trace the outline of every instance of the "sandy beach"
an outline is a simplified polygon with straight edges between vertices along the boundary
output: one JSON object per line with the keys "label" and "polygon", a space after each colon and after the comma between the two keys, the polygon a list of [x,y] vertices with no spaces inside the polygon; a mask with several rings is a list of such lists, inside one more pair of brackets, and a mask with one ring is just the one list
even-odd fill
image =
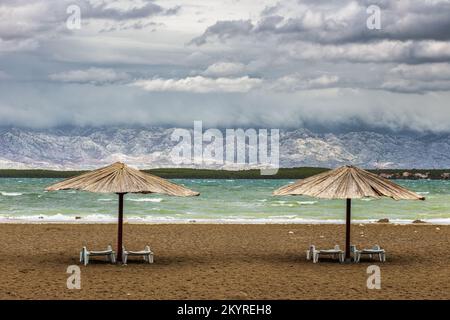
{"label": "sandy beach", "polygon": [[[194,224],[124,225],[124,241],[128,249],[141,249],[148,243],[155,253],[155,263],[151,266],[138,261],[132,261],[126,266],[109,264],[99,261],[81,268],[81,290],[70,290],[66,288],[66,270],[69,265],[78,264],[78,252],[85,243],[90,248],[101,249],[116,241],[116,224],[1,224],[0,231],[0,299],[450,299],[450,226],[424,225],[395,225],[387,224],[353,225],[353,242],[359,247],[381,244],[388,252],[388,261],[383,264],[365,261],[359,264],[341,264],[327,260],[315,265],[305,259],[305,250],[311,242],[322,248],[332,246],[338,242],[343,247],[344,225],[232,225]],[[367,275],[366,270],[371,263],[381,266],[381,290],[369,290],[366,286]]]}

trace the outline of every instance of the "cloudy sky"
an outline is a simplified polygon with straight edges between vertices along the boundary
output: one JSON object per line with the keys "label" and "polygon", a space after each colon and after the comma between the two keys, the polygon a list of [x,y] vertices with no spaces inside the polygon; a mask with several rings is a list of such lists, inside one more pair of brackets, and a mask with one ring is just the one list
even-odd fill
{"label": "cloudy sky", "polygon": [[[329,130],[402,130],[450,132],[450,0],[395,1],[381,0],[342,1],[308,0],[165,0],[0,0],[0,126],[17,126],[38,128],[71,125],[103,126],[108,125],[143,125],[192,126],[194,120],[203,120],[206,126],[289,128],[305,127]],[[366,23],[371,14],[366,11],[371,4],[380,7],[381,29],[368,29]],[[70,5],[78,5],[81,15],[81,29],[73,29],[73,11],[67,12]]]}

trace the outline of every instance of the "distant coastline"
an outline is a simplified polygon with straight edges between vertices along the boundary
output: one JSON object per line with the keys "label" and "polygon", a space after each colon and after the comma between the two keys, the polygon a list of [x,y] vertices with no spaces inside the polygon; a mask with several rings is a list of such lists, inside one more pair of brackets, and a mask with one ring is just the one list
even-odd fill
{"label": "distant coastline", "polygon": [[[172,179],[302,179],[327,170],[327,168],[313,167],[299,167],[297,168],[280,168],[276,175],[261,175],[260,170],[258,169],[243,170],[237,171],[206,169],[178,168],[163,168],[144,170],[143,171],[165,178]],[[373,169],[368,171],[370,171],[388,179],[406,179],[410,180],[427,179],[437,180],[446,179],[450,179],[450,169]],[[0,178],[68,178],[82,173],[87,171],[65,171],[53,170],[31,169],[0,169]]]}

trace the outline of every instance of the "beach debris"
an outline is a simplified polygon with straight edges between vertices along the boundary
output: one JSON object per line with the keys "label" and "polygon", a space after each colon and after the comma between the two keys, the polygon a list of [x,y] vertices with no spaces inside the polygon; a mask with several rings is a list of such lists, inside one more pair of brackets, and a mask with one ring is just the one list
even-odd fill
{"label": "beach debris", "polygon": [[439,227],[435,227],[437,228],[435,229],[439,231],[441,229]]}
{"label": "beach debris", "polygon": [[196,220],[189,220],[189,223],[196,223]]}
{"label": "beach debris", "polygon": [[426,222],[419,219],[414,220],[412,223],[419,224],[426,223]]}
{"label": "beach debris", "polygon": [[76,220],[80,220],[82,218],[80,216],[76,216],[75,218]]}
{"label": "beach debris", "polygon": [[390,222],[388,218],[383,218],[381,219],[380,219],[376,222],[381,223],[389,223]]}
{"label": "beach debris", "polygon": [[294,234],[294,232],[293,231],[289,231],[288,234]]}
{"label": "beach debris", "polygon": [[414,233],[418,233],[418,231],[416,230],[414,230]]}
{"label": "beach debris", "polygon": [[320,235],[319,238],[322,238],[320,239],[326,238],[322,235]]}
{"label": "beach debris", "polygon": [[362,227],[365,225],[361,223],[360,222],[359,226]]}

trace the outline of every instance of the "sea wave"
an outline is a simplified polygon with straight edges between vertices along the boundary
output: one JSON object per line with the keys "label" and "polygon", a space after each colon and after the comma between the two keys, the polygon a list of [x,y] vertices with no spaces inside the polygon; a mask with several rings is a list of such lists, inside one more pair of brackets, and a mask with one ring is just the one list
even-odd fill
{"label": "sea wave", "polygon": [[276,215],[272,216],[269,216],[268,219],[293,219],[297,217],[297,215]]}
{"label": "sea wave", "polygon": [[277,207],[295,207],[305,205],[313,205],[317,203],[317,201],[293,201],[295,202],[281,200],[280,201],[276,201],[270,204],[270,206]]}
{"label": "sea wave", "polygon": [[1,195],[4,196],[8,196],[12,197],[19,196],[23,195],[23,193],[17,192],[0,192]]}

